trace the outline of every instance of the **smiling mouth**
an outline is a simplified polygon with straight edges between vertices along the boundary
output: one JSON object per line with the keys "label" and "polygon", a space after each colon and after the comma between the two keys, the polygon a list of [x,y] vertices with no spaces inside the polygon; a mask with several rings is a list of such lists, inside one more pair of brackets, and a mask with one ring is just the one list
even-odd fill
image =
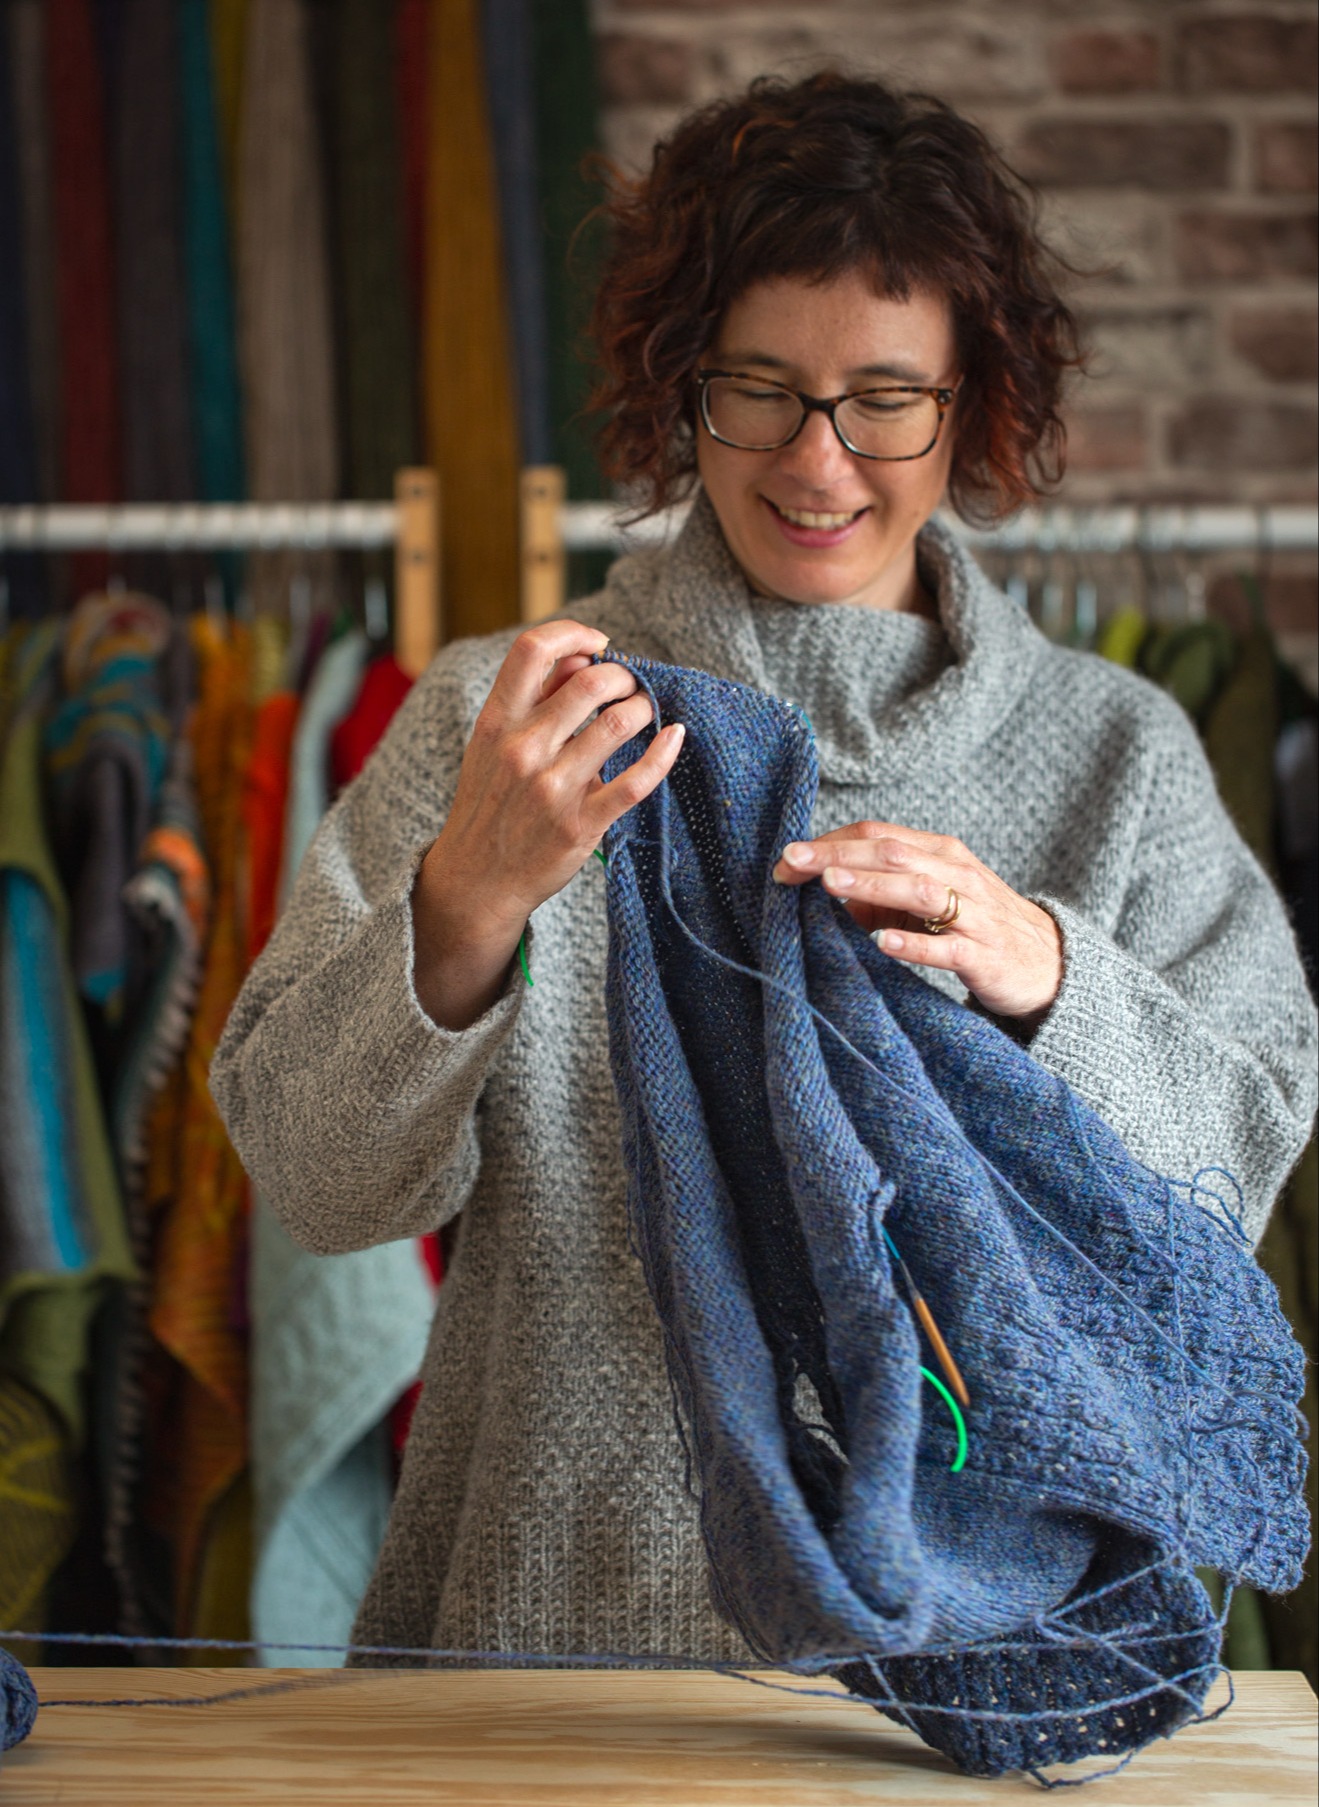
{"label": "smiling mouth", "polygon": [[791,524],[800,527],[819,530],[836,530],[849,525],[867,511],[864,507],[848,512],[823,512],[794,509],[773,502],[765,498],[771,508],[782,518]]}

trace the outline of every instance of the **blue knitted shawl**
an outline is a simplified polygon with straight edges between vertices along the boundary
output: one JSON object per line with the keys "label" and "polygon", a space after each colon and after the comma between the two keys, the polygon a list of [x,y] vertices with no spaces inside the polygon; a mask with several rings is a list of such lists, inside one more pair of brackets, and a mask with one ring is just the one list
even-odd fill
{"label": "blue knitted shawl", "polygon": [[[837,1677],[974,1774],[1127,1752],[1195,1717],[1217,1672],[1221,1630],[1194,1564],[1277,1591],[1296,1586],[1307,1541],[1301,1436],[1302,1357],[1233,1217],[1200,1177],[1161,1178],[1138,1164],[1083,1101],[998,1028],[884,956],[821,885],[778,886],[769,873],[786,843],[808,837],[819,777],[811,727],[799,710],[758,691],[697,672],[626,658],[664,722],[685,722],[687,741],[670,778],[609,833],[609,1045],[622,1116],[632,1233],[657,1313],[701,1519],[715,1605],[764,1661]],[[921,1369],[933,1364],[889,1248],[899,1251],[966,1377],[969,1454],[960,1469],[954,1418]],[[651,728],[611,760],[607,778],[638,756]]]}

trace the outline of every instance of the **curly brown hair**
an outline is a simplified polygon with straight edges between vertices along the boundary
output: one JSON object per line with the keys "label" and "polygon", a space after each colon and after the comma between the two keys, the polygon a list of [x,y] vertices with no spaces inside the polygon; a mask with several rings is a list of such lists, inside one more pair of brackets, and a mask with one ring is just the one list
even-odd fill
{"label": "curly brown hair", "polygon": [[759,280],[792,276],[822,281],[859,268],[871,273],[877,291],[903,300],[914,290],[942,293],[951,304],[963,380],[949,490],[951,504],[968,521],[998,520],[1061,480],[1066,436],[1059,410],[1065,373],[1084,364],[1076,320],[1056,290],[1060,272],[1076,273],[1041,240],[1033,190],[1011,170],[983,132],[934,96],[894,91],[878,81],[825,72],[790,85],[769,77],[688,117],[656,148],[650,172],[634,180],[611,171],[603,214],[613,232],[591,321],[602,374],[591,403],[606,415],[600,443],[605,470],[638,499],[638,514],[652,513],[688,491],[695,470],[693,377],[729,304]]}

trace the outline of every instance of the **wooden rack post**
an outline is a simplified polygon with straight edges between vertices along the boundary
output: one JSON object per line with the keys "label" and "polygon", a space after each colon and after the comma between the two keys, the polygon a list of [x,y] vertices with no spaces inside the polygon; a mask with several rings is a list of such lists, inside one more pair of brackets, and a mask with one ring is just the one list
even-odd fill
{"label": "wooden rack post", "polygon": [[398,514],[395,560],[395,658],[411,677],[419,676],[438,650],[442,637],[442,605],[439,556],[440,510],[438,473],[426,467],[405,467],[395,474],[395,496]]}
{"label": "wooden rack post", "polygon": [[566,492],[565,470],[555,465],[527,466],[521,473],[521,620],[530,623],[550,617],[563,609],[566,598],[566,557],[561,526]]}

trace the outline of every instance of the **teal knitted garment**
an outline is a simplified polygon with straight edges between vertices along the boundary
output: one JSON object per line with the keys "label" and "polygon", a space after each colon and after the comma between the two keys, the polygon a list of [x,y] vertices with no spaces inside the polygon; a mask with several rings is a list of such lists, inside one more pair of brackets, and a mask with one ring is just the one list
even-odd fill
{"label": "teal knitted garment", "polygon": [[[1277,1591],[1296,1585],[1307,1541],[1299,1412],[1303,1363],[1268,1282],[1208,1174],[1159,1177],[1136,1162],[1081,1098],[996,1027],[885,957],[819,883],[781,887],[768,876],[784,844],[808,837],[818,778],[812,730],[800,711],[760,692],[701,673],[625,658],[655,703],[658,722],[686,722],[687,740],[671,778],[609,834],[609,1046],[623,1119],[632,1233],[659,1318],[719,1610],[765,1661],[837,1676],[973,1774],[1029,1769],[1098,1753],[1118,1757],[1194,1718],[1218,1669],[1220,1630],[1195,1564]],[[969,1459],[958,1471],[949,1412],[920,1374],[928,1355],[889,1246],[900,1250],[969,1384]],[[606,778],[638,756],[644,735],[612,759]]]}

